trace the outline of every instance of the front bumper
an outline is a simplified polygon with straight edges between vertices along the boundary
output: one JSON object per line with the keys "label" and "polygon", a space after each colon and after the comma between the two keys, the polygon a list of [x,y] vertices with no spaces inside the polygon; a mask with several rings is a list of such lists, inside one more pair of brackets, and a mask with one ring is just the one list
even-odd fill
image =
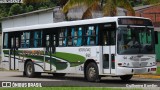
{"label": "front bumper", "polygon": [[[122,67],[117,67],[116,75],[126,75],[133,74],[131,75],[136,74],[155,74],[156,73],[157,67],[158,66],[151,66],[153,67],[148,67],[136,68]],[[155,68],[156,68],[156,70],[154,71],[150,70],[154,68]]]}

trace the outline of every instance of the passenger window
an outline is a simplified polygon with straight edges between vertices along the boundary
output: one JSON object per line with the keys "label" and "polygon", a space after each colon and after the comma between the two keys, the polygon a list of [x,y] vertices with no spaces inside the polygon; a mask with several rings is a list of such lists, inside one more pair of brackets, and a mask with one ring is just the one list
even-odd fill
{"label": "passenger window", "polygon": [[38,31],[34,32],[34,47],[41,47],[42,45],[42,31]]}
{"label": "passenger window", "polygon": [[65,28],[61,28],[61,30],[59,32],[59,46],[65,46],[66,45],[65,38],[66,34],[65,36],[66,32]]}
{"label": "passenger window", "polygon": [[82,44],[82,27],[78,27],[77,34],[77,46],[81,46]]}
{"label": "passenger window", "polygon": [[3,48],[8,48],[8,33],[4,33],[4,42],[3,40],[4,44],[3,42]]}
{"label": "passenger window", "polygon": [[21,36],[21,47],[24,48],[29,48],[30,46],[30,32],[23,32],[23,34]]}
{"label": "passenger window", "polygon": [[73,36],[72,31],[74,31],[74,28],[69,28],[71,29],[67,30],[67,39],[66,37],[68,44],[66,45],[71,46],[72,46],[73,43],[72,42],[73,37],[71,36]]}
{"label": "passenger window", "polygon": [[98,25],[97,27],[95,26],[89,26],[86,33],[86,39],[87,45],[97,45],[98,43]]}

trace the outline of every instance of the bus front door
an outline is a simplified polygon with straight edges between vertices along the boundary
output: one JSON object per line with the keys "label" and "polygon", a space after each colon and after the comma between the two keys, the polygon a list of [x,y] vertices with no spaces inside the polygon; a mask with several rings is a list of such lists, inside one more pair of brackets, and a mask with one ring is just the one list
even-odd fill
{"label": "bus front door", "polygon": [[12,33],[12,35],[10,37],[10,43],[11,41],[10,45],[11,43],[10,50],[10,69],[13,70],[18,70],[18,60],[19,62],[18,55],[18,50],[19,46],[20,42],[19,44],[20,38],[19,36],[14,36],[19,34]]}
{"label": "bus front door", "polygon": [[56,42],[56,35],[57,34],[53,33],[49,32],[51,33],[46,33],[45,36],[45,47],[46,45],[45,52],[44,66],[44,70],[47,71],[54,72],[56,70],[56,66],[55,62],[56,62],[54,58],[53,57],[54,52],[55,54]]}
{"label": "bus front door", "polygon": [[103,45],[105,46],[102,47],[103,51],[102,49],[103,53],[102,55],[103,59],[103,73],[106,74],[114,74],[115,72],[115,49],[116,37],[115,39],[116,35],[116,31],[114,27],[104,27],[103,30]]}

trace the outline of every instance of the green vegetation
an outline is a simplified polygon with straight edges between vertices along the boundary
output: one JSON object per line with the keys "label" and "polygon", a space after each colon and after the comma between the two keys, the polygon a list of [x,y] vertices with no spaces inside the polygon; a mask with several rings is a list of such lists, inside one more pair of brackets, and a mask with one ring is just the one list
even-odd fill
{"label": "green vegetation", "polygon": [[157,74],[160,74],[160,67],[157,67]]}
{"label": "green vegetation", "polygon": [[[91,1],[88,5],[89,5],[94,4],[92,5],[93,7],[94,8],[88,8],[91,9],[95,9],[97,8],[93,6],[97,5],[96,4],[92,2],[97,1],[104,4],[104,5],[105,7],[105,5],[109,5],[109,4],[105,4],[106,3],[110,2],[110,1],[114,2],[113,1],[115,2],[115,0],[23,0],[25,2],[20,4],[8,3],[4,4],[6,3],[4,3],[0,5],[0,20],[3,17],[12,16],[10,15],[15,15],[28,12],[41,9],[52,8],[56,6],[60,6],[62,7],[69,1],[76,3],[75,2],[75,1],[79,3],[79,2],[83,2],[84,1],[84,2]],[[149,4],[153,4],[157,3],[156,4],[160,2],[160,0],[122,0],[123,1],[119,1],[122,2],[126,1],[124,2],[127,3],[129,1],[129,3],[127,4],[126,4],[127,6],[130,2],[130,4],[133,6],[137,6]],[[113,4],[118,4],[116,5],[120,4],[117,2],[115,3],[112,3]],[[125,4],[123,5],[120,6],[122,7],[126,7],[125,5]],[[124,3],[120,3],[122,4]],[[111,7],[113,7],[112,5]],[[111,2],[110,4],[111,5]],[[76,7],[76,4],[75,5]]]}
{"label": "green vegetation", "polygon": [[103,16],[116,16],[117,14],[117,7],[121,7],[127,9],[130,13],[131,15],[135,15],[135,12],[129,1],[130,0],[77,0],[79,1],[75,0],[68,0],[68,2],[64,5],[63,10],[63,11],[66,15],[70,9],[78,6],[86,6],[87,8],[84,12],[82,17],[82,19],[91,18],[92,18],[92,12],[97,11],[101,11],[103,12]]}
{"label": "green vegetation", "polygon": [[135,88],[131,89],[119,88],[112,88],[98,87],[41,87],[39,88],[0,88],[0,90],[143,90],[141,89],[137,89]]}
{"label": "green vegetation", "polygon": [[24,3],[17,4],[11,3],[6,3],[0,4],[0,19],[4,17],[11,16],[11,15],[15,15],[23,13],[30,12],[36,10],[50,8],[52,8],[56,6],[61,6],[68,0],[23,0]]}

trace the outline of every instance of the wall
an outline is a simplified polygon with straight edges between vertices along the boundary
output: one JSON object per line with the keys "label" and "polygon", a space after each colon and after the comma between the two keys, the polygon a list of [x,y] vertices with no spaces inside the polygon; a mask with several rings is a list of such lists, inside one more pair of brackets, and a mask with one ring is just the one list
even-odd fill
{"label": "wall", "polygon": [[51,11],[52,12],[48,12],[35,14],[24,16],[19,17],[15,18],[9,19],[2,21],[2,30],[5,28],[17,27],[22,26],[26,26],[39,24],[52,23],[53,23],[53,12]]}

